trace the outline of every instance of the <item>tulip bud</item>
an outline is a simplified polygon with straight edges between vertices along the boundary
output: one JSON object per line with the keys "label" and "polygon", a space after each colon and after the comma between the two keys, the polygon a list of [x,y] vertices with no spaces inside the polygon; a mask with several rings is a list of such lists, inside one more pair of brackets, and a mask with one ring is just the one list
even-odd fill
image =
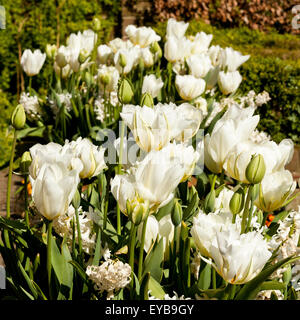
{"label": "tulip bud", "polygon": [[45,49],[47,57],[52,60],[54,59],[57,52],[57,47],[58,46],[54,45],[47,44],[46,47],[46,51]]}
{"label": "tulip bud", "polygon": [[96,17],[94,17],[92,23],[92,27],[94,31],[99,31],[101,28],[101,21]]}
{"label": "tulip bud", "polygon": [[11,119],[12,126],[17,130],[21,130],[24,126],[26,121],[26,117],[24,108],[20,103],[15,109],[12,114]]}
{"label": "tulip bud", "polygon": [[130,103],[132,99],[134,94],[131,86],[127,79],[123,79],[120,84],[119,87],[118,91],[118,95],[119,101],[123,104],[128,104]]}
{"label": "tulip bud", "polygon": [[126,58],[124,54],[121,53],[119,57],[119,63],[121,67],[121,68],[125,68],[125,67],[127,64]]}
{"label": "tulip bud", "polygon": [[78,60],[80,63],[81,64],[83,64],[87,59],[89,55],[89,52],[87,50],[83,49],[80,51],[80,52]]}
{"label": "tulip bud", "polygon": [[242,188],[240,188],[234,193],[230,201],[229,206],[231,211],[233,215],[239,214],[242,210],[244,206],[244,200],[245,196]]}
{"label": "tulip bud", "polygon": [[213,190],[209,192],[204,201],[204,209],[205,213],[207,213],[214,212],[215,204],[215,190]]}
{"label": "tulip bud", "polygon": [[74,196],[72,200],[72,204],[75,209],[78,209],[80,205],[81,199],[78,189],[76,189]]}
{"label": "tulip bud", "polygon": [[252,184],[257,184],[261,182],[265,174],[266,170],[266,168],[264,160],[262,155],[258,154],[258,155],[252,157],[246,169],[245,175],[246,173],[246,179]]}
{"label": "tulip bud", "polygon": [[94,83],[94,79],[91,73],[87,72],[86,71],[84,78],[85,76],[85,80],[86,82],[88,87],[92,84]]}
{"label": "tulip bud", "polygon": [[139,225],[141,222],[145,220],[148,215],[149,211],[149,200],[145,201],[141,199],[137,198],[133,199],[135,200],[127,200],[126,203],[126,211],[129,218],[135,225]]}
{"label": "tulip bud", "polygon": [[111,78],[109,74],[108,73],[106,74],[101,74],[99,78],[101,83],[105,86],[107,86],[109,83]]}
{"label": "tulip bud", "polygon": [[144,71],[145,63],[144,65],[144,61],[141,57],[139,60],[139,69],[141,73]]}
{"label": "tulip bud", "polygon": [[261,184],[256,184],[252,187],[254,188],[251,188],[251,201],[253,201],[254,202],[258,196],[259,195],[260,185]]}
{"label": "tulip bud", "polygon": [[28,174],[29,170],[29,167],[32,161],[32,159],[30,154],[31,153],[27,151],[25,152],[24,152],[21,158],[20,165],[20,169],[23,174]]}
{"label": "tulip bud", "polygon": [[154,106],[154,102],[152,96],[147,92],[145,92],[142,96],[140,104],[142,106],[147,106],[152,108]]}
{"label": "tulip bud", "polygon": [[160,59],[162,56],[162,52],[161,48],[158,43],[157,41],[153,43],[152,43],[150,47],[151,52],[154,54],[157,59]]}
{"label": "tulip bud", "polygon": [[183,213],[181,205],[178,200],[177,198],[175,201],[175,203],[171,214],[171,218],[172,222],[176,228],[180,223],[181,223],[183,215]]}

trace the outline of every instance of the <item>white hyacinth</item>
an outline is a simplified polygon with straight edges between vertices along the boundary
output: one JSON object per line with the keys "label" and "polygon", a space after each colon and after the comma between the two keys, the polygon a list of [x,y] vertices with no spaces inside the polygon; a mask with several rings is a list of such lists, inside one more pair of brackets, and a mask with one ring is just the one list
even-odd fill
{"label": "white hyacinth", "polygon": [[25,92],[22,92],[20,98],[19,103],[22,104],[27,115],[30,120],[37,120],[41,119],[42,113],[42,112],[41,108],[39,104],[38,97],[36,96],[30,96],[30,94]]}
{"label": "white hyacinth", "polygon": [[131,279],[131,268],[129,264],[121,262],[122,261],[109,259],[103,263],[99,266],[87,266],[86,272],[89,277],[95,284],[95,288],[101,292],[106,291],[107,293],[107,299],[113,298],[115,292],[122,288],[126,287],[130,283]]}

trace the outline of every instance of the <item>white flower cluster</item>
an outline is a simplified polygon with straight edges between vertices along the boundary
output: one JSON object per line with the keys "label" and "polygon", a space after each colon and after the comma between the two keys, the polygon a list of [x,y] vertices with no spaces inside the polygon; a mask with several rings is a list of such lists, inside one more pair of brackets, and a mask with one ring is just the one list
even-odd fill
{"label": "white flower cluster", "polygon": [[[53,227],[55,230],[61,237],[65,237],[70,249],[72,248],[73,230],[72,223],[74,224],[75,234],[76,243],[78,243],[78,235],[76,222],[75,211],[74,207],[71,205],[66,213],[61,215],[53,221]],[[93,231],[93,221],[90,217],[90,213],[82,211],[82,207],[79,207],[78,211],[81,236],[82,248],[85,252],[91,255],[94,253],[96,235]]]}
{"label": "white flower cluster", "polygon": [[99,266],[87,266],[86,272],[89,277],[95,284],[96,289],[101,292],[106,291],[107,293],[107,299],[111,299],[114,295],[114,293],[120,289],[126,287],[130,283],[131,279],[131,267],[126,263],[124,263],[118,260],[107,259],[106,261]]}
{"label": "white flower cluster", "polygon": [[[96,119],[102,122],[109,114],[109,110],[105,110],[105,103],[107,103],[103,97],[104,96],[99,96],[95,99],[94,106],[94,110],[96,117]],[[113,91],[109,93],[109,102],[113,107],[117,106],[119,102],[117,94],[117,92]],[[106,115],[105,113],[106,111]]]}
{"label": "white flower cluster", "polygon": [[59,104],[64,106],[67,112],[70,112],[72,109],[72,105],[71,101],[72,95],[68,92],[66,93],[58,93],[57,96],[58,101],[59,99],[59,103],[55,100],[57,99],[51,100],[53,99],[48,99],[50,108],[51,108],[54,115],[56,117],[59,112]]}
{"label": "white flower cluster", "polygon": [[37,96],[30,96],[30,94],[25,92],[22,92],[20,98],[19,103],[22,104],[27,115],[30,120],[37,120],[41,119],[42,115],[42,110],[39,103],[38,98]]}

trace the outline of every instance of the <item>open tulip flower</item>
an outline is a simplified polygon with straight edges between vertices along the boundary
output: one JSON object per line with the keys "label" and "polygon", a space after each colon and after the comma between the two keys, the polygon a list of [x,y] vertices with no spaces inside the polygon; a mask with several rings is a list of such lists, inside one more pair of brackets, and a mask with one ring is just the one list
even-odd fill
{"label": "open tulip flower", "polygon": [[[45,51],[25,49],[19,63],[29,79],[29,90],[22,85],[17,89],[19,97],[11,117],[10,131],[13,136],[7,188],[6,217],[0,216],[0,253],[6,266],[7,290],[2,290],[6,299],[83,300],[206,299],[218,300],[300,299],[300,208],[294,208],[292,200],[299,195],[294,175],[288,170],[294,151],[294,144],[290,136],[278,141],[279,134],[274,138],[259,128],[269,128],[267,119],[259,122],[264,113],[257,110],[272,99],[266,91],[259,93],[253,88],[242,65],[247,64],[250,56],[228,47],[223,48],[211,34],[190,27],[188,22],[168,19],[164,31],[154,26],[126,25],[124,38],[115,38],[103,43],[108,24],[96,16],[88,22],[92,29],[80,30],[81,25],[72,25],[73,33],[66,35],[62,31],[56,44],[45,44]],[[18,191],[21,210],[11,218],[11,188],[13,174],[21,175],[22,185]],[[39,74],[35,87],[31,87],[32,76]]]}

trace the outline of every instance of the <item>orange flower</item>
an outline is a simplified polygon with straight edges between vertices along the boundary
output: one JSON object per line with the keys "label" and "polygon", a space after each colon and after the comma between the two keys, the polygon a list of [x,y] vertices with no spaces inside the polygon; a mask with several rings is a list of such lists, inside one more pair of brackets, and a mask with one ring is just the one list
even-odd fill
{"label": "orange flower", "polygon": [[268,228],[274,219],[275,217],[275,216],[271,214],[270,213],[267,217],[265,224],[267,225]]}

